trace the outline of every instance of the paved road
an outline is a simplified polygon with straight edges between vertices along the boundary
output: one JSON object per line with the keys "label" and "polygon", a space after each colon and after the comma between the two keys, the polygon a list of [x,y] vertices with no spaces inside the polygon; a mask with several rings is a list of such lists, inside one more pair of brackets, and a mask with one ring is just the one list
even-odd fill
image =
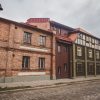
{"label": "paved road", "polygon": [[37,90],[20,91],[19,92],[7,93],[0,94],[0,100],[100,100],[100,79],[99,81],[87,82],[74,84],[68,85],[62,85],[61,87],[61,85],[54,88],[49,88]]}

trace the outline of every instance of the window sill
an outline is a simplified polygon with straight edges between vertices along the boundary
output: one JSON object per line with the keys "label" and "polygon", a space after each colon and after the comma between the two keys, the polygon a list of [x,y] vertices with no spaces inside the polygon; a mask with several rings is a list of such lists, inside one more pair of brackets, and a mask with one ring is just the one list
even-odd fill
{"label": "window sill", "polygon": [[46,47],[46,45],[40,45],[41,49],[42,48]]}
{"label": "window sill", "polygon": [[29,46],[33,44],[29,43],[23,43],[23,45],[29,45]]}
{"label": "window sill", "polygon": [[45,71],[47,69],[37,69],[40,71]]}
{"label": "window sill", "polygon": [[23,69],[20,70],[22,71],[29,71],[31,69],[27,68],[23,68]]}

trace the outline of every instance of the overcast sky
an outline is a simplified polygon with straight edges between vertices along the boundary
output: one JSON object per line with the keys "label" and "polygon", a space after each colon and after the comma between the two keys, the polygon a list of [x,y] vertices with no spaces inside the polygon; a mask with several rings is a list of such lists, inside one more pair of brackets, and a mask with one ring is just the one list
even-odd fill
{"label": "overcast sky", "polygon": [[0,17],[1,17],[13,20],[20,22],[24,22],[29,18],[36,17],[40,18],[41,17],[45,17],[50,18],[55,21],[59,22],[68,26],[76,28],[80,27],[95,35],[100,37],[100,0],[0,0],[0,4],[1,3],[4,10],[0,12]]}

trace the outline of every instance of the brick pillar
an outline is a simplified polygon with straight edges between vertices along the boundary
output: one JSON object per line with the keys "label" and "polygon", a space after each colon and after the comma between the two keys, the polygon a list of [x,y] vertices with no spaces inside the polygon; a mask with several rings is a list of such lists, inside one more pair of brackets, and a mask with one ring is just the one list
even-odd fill
{"label": "brick pillar", "polygon": [[7,52],[7,56],[6,67],[6,71],[5,75],[7,76],[11,76],[12,74],[12,70],[11,70],[13,66],[13,55],[14,41],[15,29],[15,25],[11,24],[10,25],[9,29],[10,27],[9,32],[8,41]]}
{"label": "brick pillar", "polygon": [[52,51],[51,64],[51,79],[56,79],[56,55],[55,57],[56,53],[56,49],[55,51],[56,47],[56,43],[55,34],[53,34],[52,41],[52,50],[50,51]]}
{"label": "brick pillar", "polygon": [[76,76],[76,64],[75,55],[76,57],[75,52],[75,44],[73,44],[73,51],[72,49],[73,54],[72,58],[73,64],[73,70],[72,68],[73,72],[73,78],[77,77]]}
{"label": "brick pillar", "polygon": [[7,51],[7,61],[6,74],[7,78],[8,76],[12,76],[12,72],[11,68],[12,70],[13,60],[13,52],[11,51]]}
{"label": "brick pillar", "polygon": [[96,76],[96,53],[94,48],[94,65],[95,69],[94,67],[95,73],[95,78]]}
{"label": "brick pillar", "polygon": [[87,47],[85,47],[85,77],[87,77]]}
{"label": "brick pillar", "polygon": [[70,78],[73,78],[73,60],[72,62],[73,58],[73,46],[74,45],[70,46],[69,50],[70,60],[69,59],[70,63]]}

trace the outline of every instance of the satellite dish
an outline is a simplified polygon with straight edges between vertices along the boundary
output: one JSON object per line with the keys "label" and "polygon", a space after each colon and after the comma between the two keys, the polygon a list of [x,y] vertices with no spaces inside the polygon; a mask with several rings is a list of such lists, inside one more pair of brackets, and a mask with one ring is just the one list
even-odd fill
{"label": "satellite dish", "polygon": [[0,10],[4,10],[3,9],[0,3]]}

